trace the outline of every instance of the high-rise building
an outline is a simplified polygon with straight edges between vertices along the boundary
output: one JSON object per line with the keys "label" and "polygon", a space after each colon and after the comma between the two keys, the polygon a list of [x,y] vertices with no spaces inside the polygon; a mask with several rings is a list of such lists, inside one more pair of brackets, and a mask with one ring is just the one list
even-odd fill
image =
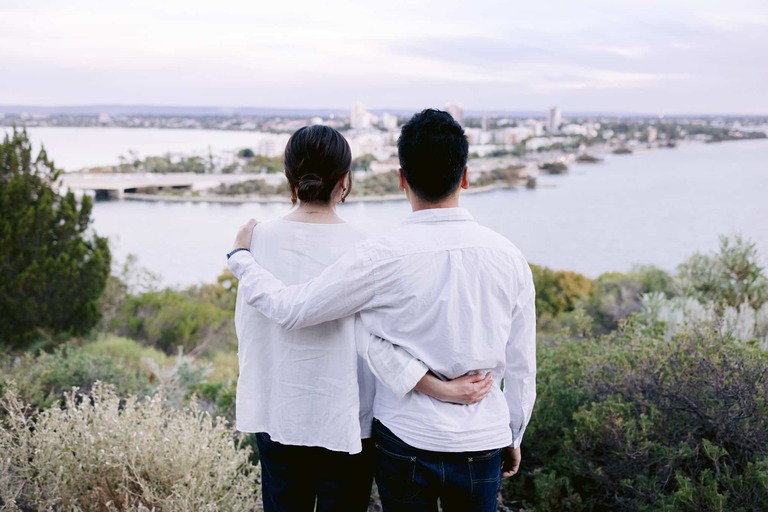
{"label": "high-rise building", "polygon": [[561,114],[559,107],[555,106],[549,109],[547,121],[547,129],[549,133],[555,133],[559,131],[560,124],[562,119]]}
{"label": "high-rise building", "polygon": [[352,106],[350,118],[350,127],[353,129],[361,129],[370,128],[371,119],[365,107],[361,102],[357,102]]}
{"label": "high-rise building", "polygon": [[463,125],[463,106],[459,104],[452,103],[448,103],[445,107],[445,111],[449,113],[460,125]]}
{"label": "high-rise building", "polygon": [[388,130],[394,130],[397,128],[398,120],[396,115],[391,114],[387,113],[383,113],[381,117],[381,126]]}

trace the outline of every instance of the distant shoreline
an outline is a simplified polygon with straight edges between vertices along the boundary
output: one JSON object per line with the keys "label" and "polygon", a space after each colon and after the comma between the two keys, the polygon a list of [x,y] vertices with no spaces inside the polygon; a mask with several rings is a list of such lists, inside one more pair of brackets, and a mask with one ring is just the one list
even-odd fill
{"label": "distant shoreline", "polygon": [[[152,202],[184,202],[207,203],[238,204],[258,203],[267,204],[285,203],[290,199],[286,196],[222,196],[216,195],[182,196],[154,194],[126,193],[124,197],[125,200]],[[345,203],[360,203],[379,202],[406,201],[405,194],[388,194],[375,196],[351,196],[346,198]],[[503,189],[517,189],[517,186],[501,183],[475,187],[470,187],[461,194],[478,194]]]}

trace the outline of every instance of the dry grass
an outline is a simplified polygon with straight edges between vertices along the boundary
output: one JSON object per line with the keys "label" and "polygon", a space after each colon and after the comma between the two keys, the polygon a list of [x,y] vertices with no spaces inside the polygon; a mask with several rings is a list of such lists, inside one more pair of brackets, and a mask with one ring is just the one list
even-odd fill
{"label": "dry grass", "polygon": [[0,402],[3,414],[0,441],[0,507],[4,510],[82,510],[105,511],[130,510],[181,511],[247,511],[260,509],[259,470],[248,461],[249,450],[235,448],[231,430],[222,419],[210,417],[194,403],[183,409],[169,408],[161,394],[142,400],[131,397],[122,401],[111,387],[98,383],[89,395],[80,395],[74,390],[66,395],[65,407],[30,413],[30,408],[21,402],[14,388],[9,386]]}

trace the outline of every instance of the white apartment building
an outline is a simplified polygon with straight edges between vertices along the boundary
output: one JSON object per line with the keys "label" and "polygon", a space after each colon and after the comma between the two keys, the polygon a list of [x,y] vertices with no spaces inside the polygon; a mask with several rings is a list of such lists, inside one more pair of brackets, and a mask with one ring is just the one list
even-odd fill
{"label": "white apartment building", "polygon": [[462,104],[452,103],[448,103],[445,107],[445,111],[449,113],[459,124],[463,126],[464,116],[464,112]]}
{"label": "white apartment building", "polygon": [[366,129],[371,127],[371,115],[367,111],[364,105],[360,102],[356,102],[352,107],[350,117],[350,125],[351,129]]}
{"label": "white apartment building", "polygon": [[566,125],[561,128],[561,133],[568,135],[577,135],[586,137],[593,138],[597,136],[599,132],[599,124],[594,123],[590,123],[578,124],[572,123]]}
{"label": "white apartment building", "polygon": [[508,146],[516,145],[527,139],[535,136],[535,132],[531,127],[525,126],[520,126],[516,127],[510,127],[494,131],[494,142]]}
{"label": "white apartment building", "polygon": [[282,155],[286,145],[290,136],[289,134],[268,134],[264,133],[258,141],[254,149],[254,153],[270,157],[274,157]]}
{"label": "white apartment building", "polygon": [[381,117],[381,125],[384,129],[389,130],[396,130],[398,125],[398,120],[397,116],[387,113],[383,113]]}
{"label": "white apartment building", "polygon": [[540,136],[544,135],[545,129],[545,123],[541,121],[534,119],[527,119],[520,124],[531,129],[533,133],[533,136]]}
{"label": "white apartment building", "polygon": [[559,128],[562,121],[562,116],[559,107],[555,106],[549,109],[547,121],[547,129],[549,133],[555,133],[559,131]]}
{"label": "white apartment building", "polygon": [[493,140],[493,135],[491,132],[478,128],[466,128],[465,131],[468,141],[470,145],[482,145],[491,143]]}
{"label": "white apartment building", "polygon": [[371,154],[378,160],[383,160],[388,158],[392,152],[393,147],[388,144],[391,138],[390,134],[379,132],[373,132],[354,136],[347,136],[347,137],[353,157],[358,157],[367,154]]}

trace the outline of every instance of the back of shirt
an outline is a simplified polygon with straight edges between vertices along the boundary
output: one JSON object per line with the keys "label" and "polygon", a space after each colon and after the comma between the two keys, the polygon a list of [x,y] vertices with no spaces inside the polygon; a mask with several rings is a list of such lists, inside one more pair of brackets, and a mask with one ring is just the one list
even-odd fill
{"label": "back of shirt", "polygon": [[[237,393],[237,429],[246,432],[266,432],[276,441],[288,445],[319,446],[332,450],[353,453],[360,451],[360,438],[370,436],[370,402],[373,394],[372,383],[366,373],[367,367],[359,365],[355,344],[354,317],[349,317],[294,331],[285,330],[250,307],[238,293],[235,320],[239,343],[238,354],[240,365]],[[302,283],[318,275],[363,237],[347,224],[314,224],[277,219],[259,224],[254,228],[251,250],[255,260],[286,284]],[[358,369],[362,372],[362,387],[358,386]],[[369,423],[360,427],[360,418]]]}
{"label": "back of shirt", "polygon": [[[472,372],[492,371],[496,385],[490,395],[478,404],[463,406],[444,403],[418,392],[400,396],[383,386],[377,387],[373,414],[406,442],[418,448],[435,451],[470,451],[496,448],[518,443],[535,397],[535,331],[534,292],[530,268],[519,250],[508,240],[475,222],[464,209],[450,211],[430,210],[415,212],[404,225],[388,235],[363,242],[358,252],[370,261],[375,296],[361,313],[365,329],[406,350],[437,374],[450,379]],[[518,395],[505,397],[498,385],[505,378],[508,393]]]}

